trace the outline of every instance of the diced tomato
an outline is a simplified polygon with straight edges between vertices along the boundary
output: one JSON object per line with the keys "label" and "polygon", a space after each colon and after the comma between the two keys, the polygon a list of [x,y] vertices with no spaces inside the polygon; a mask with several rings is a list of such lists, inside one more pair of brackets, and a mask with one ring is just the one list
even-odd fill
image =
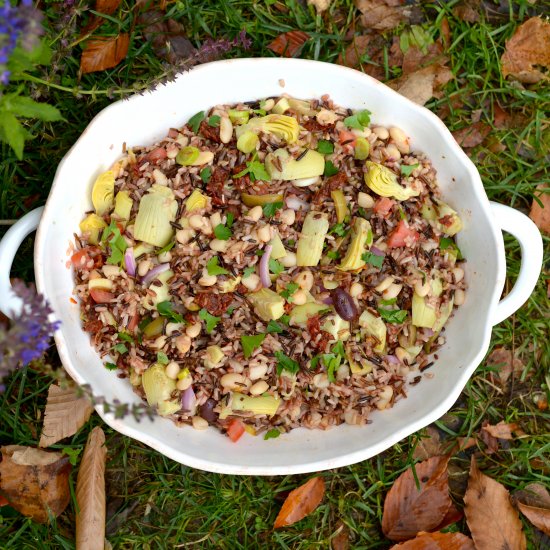
{"label": "diced tomato", "polygon": [[152,163],[157,163],[161,160],[164,160],[167,156],[166,148],[160,147],[153,150],[147,154],[147,160]]}
{"label": "diced tomato", "polygon": [[414,230],[409,227],[405,220],[401,220],[394,231],[390,235],[387,241],[388,248],[395,248],[400,247],[411,246],[418,241],[420,236],[418,232]]}
{"label": "diced tomato", "polygon": [[387,216],[395,203],[395,201],[387,197],[381,197],[375,204],[373,208],[374,212],[379,215],[383,217]]}
{"label": "diced tomato", "polygon": [[95,303],[107,303],[114,299],[114,294],[110,292],[100,289],[90,289],[90,294]]}
{"label": "diced tomato", "polygon": [[75,268],[80,268],[87,265],[90,260],[90,256],[88,254],[88,249],[84,248],[74,253],[71,257],[71,262]]}
{"label": "diced tomato", "polygon": [[339,143],[342,145],[349,145],[350,147],[354,147],[355,145],[356,140],[357,136],[352,132],[348,130],[341,130],[339,133]]}
{"label": "diced tomato", "polygon": [[227,430],[227,435],[233,442],[237,442],[243,434],[245,430],[245,426],[244,426],[243,422],[237,419],[230,420]]}

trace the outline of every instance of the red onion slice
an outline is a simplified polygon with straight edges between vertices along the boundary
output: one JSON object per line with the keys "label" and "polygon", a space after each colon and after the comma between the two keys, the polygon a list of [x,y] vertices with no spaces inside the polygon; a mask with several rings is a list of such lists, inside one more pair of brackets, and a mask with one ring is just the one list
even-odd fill
{"label": "red onion slice", "polygon": [[126,249],[124,257],[124,261],[127,273],[131,276],[135,276],[136,268],[136,263],[133,250],[133,246]]}
{"label": "red onion slice", "polygon": [[165,263],[154,267],[144,276],[141,280],[142,285],[147,286],[157,277],[162,273],[166,271],[170,268],[170,263]]}
{"label": "red onion slice", "polygon": [[189,386],[183,393],[181,397],[181,405],[183,410],[189,411],[193,411],[195,407],[196,403],[196,397],[194,392],[192,386]]}
{"label": "red onion slice", "polygon": [[266,245],[264,249],[264,253],[261,257],[259,267],[260,279],[262,284],[264,288],[269,288],[271,285],[271,280],[269,272],[269,260],[271,255],[272,249],[272,245]]}
{"label": "red onion slice", "polygon": [[387,362],[395,365],[400,363],[399,359],[394,355],[387,355],[386,358]]}
{"label": "red onion slice", "polygon": [[375,246],[371,246],[370,249],[369,249],[371,253],[377,256],[385,256],[385,253],[381,250]]}

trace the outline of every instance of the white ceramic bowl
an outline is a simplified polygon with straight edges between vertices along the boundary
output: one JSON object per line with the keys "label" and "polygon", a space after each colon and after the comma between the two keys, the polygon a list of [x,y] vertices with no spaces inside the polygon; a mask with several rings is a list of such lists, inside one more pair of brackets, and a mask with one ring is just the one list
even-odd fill
{"label": "white ceramic bowl", "polygon": [[[303,473],[338,467],[368,459],[442,416],[453,404],[488,349],[492,326],[506,318],[522,305],[534,288],[542,262],[542,241],[538,230],[526,216],[510,208],[488,202],[477,170],[436,115],[416,105],[367,75],[341,66],[302,60],[272,59],[240,59],[202,65],[150,93],[114,103],[97,115],[60,164],[45,208],[31,212],[10,229],[0,245],[0,309],[9,315],[21,307],[9,287],[9,270],[21,240],[38,226],[35,248],[35,270],[38,289],[46,295],[62,325],[55,339],[64,368],[79,383],[89,383],[95,395],[103,395],[109,402],[139,403],[128,382],[105,369],[81,327],[78,305],[72,304],[73,278],[67,266],[69,247],[84,212],[91,208],[90,193],[92,182],[120,156],[123,142],[130,146],[150,144],[166,135],[168,128],[182,126],[194,113],[220,103],[231,103],[287,93],[299,98],[313,98],[328,93],[336,103],[355,109],[370,109],[375,124],[400,126],[411,138],[412,147],[428,154],[436,168],[444,197],[458,210],[465,225],[457,240],[466,258],[467,300],[447,325],[447,343],[438,353],[439,359],[430,371],[434,376],[409,389],[409,397],[398,402],[390,411],[372,413],[370,426],[358,427],[344,425],[327,431],[295,430],[277,439],[265,441],[245,434],[236,445],[213,428],[199,432],[189,427],[179,428],[166,419],[136,421],[130,416],[119,420],[96,410],[111,427],[148,445],[171,458],[192,467],[220,473],[266,475]],[[506,298],[499,302],[506,271],[502,229],[518,237],[522,251],[522,268],[516,284]]]}

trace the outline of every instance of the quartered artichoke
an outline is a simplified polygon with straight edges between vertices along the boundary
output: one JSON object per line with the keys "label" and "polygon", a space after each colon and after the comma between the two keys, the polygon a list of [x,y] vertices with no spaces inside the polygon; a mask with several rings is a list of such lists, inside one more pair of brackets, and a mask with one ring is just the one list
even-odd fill
{"label": "quartered artichoke", "polygon": [[237,139],[247,131],[262,132],[267,134],[271,134],[285,141],[286,143],[291,144],[297,141],[299,136],[299,125],[297,120],[293,117],[280,114],[272,114],[262,117],[251,118],[248,123],[238,127],[236,130]]}
{"label": "quartered artichoke", "polygon": [[85,219],[80,222],[79,226],[82,233],[88,235],[88,242],[93,245],[98,244],[100,232],[107,226],[106,222],[100,217],[96,214],[91,213]]}
{"label": "quartered artichoke", "polygon": [[420,192],[411,188],[402,187],[398,181],[397,175],[385,166],[369,161],[367,161],[368,172],[364,176],[365,182],[370,189],[379,195],[385,197],[392,197],[400,201],[403,201],[420,194]]}
{"label": "quartered artichoke", "polygon": [[114,212],[119,219],[127,221],[129,220],[133,204],[133,201],[130,197],[128,191],[119,191],[115,198],[115,208]]}
{"label": "quartered artichoke", "polygon": [[115,179],[113,170],[109,170],[100,175],[95,182],[92,189],[92,202],[95,210],[98,216],[102,216],[108,212],[113,207],[114,199],[114,193]]}
{"label": "quartered artichoke", "polygon": [[434,198],[433,202],[427,199],[422,206],[422,216],[429,221],[441,232],[448,235],[453,236],[462,230],[463,226],[462,222],[457,212],[444,202]]}
{"label": "quartered artichoke", "polygon": [[266,155],[265,162],[266,169],[270,175],[272,179],[289,180],[296,180],[315,177],[322,175],[325,167],[325,160],[324,156],[316,151],[309,150],[302,156],[298,156],[299,160],[292,158],[286,149],[278,149],[272,153]]}
{"label": "quartered artichoke", "polygon": [[386,337],[387,331],[385,323],[380,317],[376,317],[366,309],[359,318],[359,325],[365,329],[367,334],[376,338],[378,342],[376,346],[373,348],[375,352],[381,353],[384,351],[386,343]]}
{"label": "quartered artichoke", "polygon": [[143,241],[158,247],[164,247],[174,235],[174,230],[170,222],[174,222],[176,216],[178,205],[175,199],[173,191],[167,187],[158,185],[153,185],[149,193],[141,198],[134,228],[134,236],[136,240]]}
{"label": "quartered artichoke", "polygon": [[153,406],[157,406],[159,414],[163,416],[174,413],[182,407],[179,403],[170,400],[172,394],[176,389],[176,382],[168,377],[165,373],[165,369],[163,365],[155,363],[146,370],[142,376],[142,385],[149,405]]}
{"label": "quartered artichoke", "polygon": [[343,271],[350,271],[362,268],[366,264],[362,257],[363,255],[372,244],[373,235],[370,223],[363,218],[358,217],[353,220],[351,232],[351,241],[348,247],[346,254],[338,268]]}

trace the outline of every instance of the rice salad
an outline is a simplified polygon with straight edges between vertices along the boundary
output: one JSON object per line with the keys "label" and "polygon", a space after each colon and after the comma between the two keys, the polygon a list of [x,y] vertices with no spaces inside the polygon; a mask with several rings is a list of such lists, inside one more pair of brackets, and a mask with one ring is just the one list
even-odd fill
{"label": "rice salad", "polygon": [[97,178],[92,188],[93,210],[85,214],[71,259],[83,325],[106,367],[117,371],[158,414],[200,430],[214,425],[236,442],[245,431],[269,439],[296,427],[326,429],[337,424],[365,425],[372,411],[389,408],[423,378],[437,372],[437,350],[444,342],[444,325],[465,299],[464,260],[454,238],[463,225],[456,211],[442,199],[433,165],[425,154],[411,149],[409,137],[399,128],[372,126],[369,110],[355,111],[335,105],[327,95],[310,101],[281,96],[252,102],[216,106],[193,116],[181,129],[172,128],[158,144],[124,150],[122,158]]}

